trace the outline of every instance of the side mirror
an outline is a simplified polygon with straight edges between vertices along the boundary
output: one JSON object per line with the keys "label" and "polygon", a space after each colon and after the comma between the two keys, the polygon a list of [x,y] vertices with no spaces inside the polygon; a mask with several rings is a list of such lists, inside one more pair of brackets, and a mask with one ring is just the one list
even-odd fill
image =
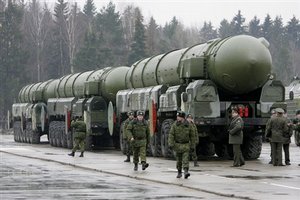
{"label": "side mirror", "polygon": [[182,95],[182,100],[183,102],[187,102],[188,100],[188,94],[185,92],[183,92]]}

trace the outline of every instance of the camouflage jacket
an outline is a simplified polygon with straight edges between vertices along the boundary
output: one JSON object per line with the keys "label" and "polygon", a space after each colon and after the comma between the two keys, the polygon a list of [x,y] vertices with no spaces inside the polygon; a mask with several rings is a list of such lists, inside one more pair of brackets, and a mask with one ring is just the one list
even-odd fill
{"label": "camouflage jacket", "polygon": [[74,121],[74,119],[71,123],[71,128],[73,128],[75,130],[74,137],[85,137],[86,135],[86,125],[84,121],[80,120]]}
{"label": "camouflage jacket", "polygon": [[300,133],[300,120],[296,118],[293,120],[294,128],[294,130]]}
{"label": "camouflage jacket", "polygon": [[292,120],[290,120],[286,118],[286,119],[288,126],[288,131],[283,134],[283,142],[284,144],[288,144],[291,143],[291,137],[293,133],[293,125],[291,121]]}
{"label": "camouflage jacket", "polygon": [[235,117],[233,117],[230,122],[228,130],[229,136],[229,144],[242,144],[243,142],[243,129],[244,123],[241,117],[239,116]]}
{"label": "camouflage jacket", "polygon": [[287,121],[284,117],[273,117],[275,118],[271,118],[268,126],[266,131],[267,135],[270,135],[271,141],[272,142],[278,142],[282,143],[284,139],[284,134],[288,132],[288,128]]}
{"label": "camouflage jacket", "polygon": [[194,131],[195,141],[195,145],[199,144],[199,136],[198,132],[197,127],[192,121],[191,123],[192,127]]}
{"label": "camouflage jacket", "polygon": [[130,120],[130,118],[128,118],[124,121],[123,130],[123,138],[126,140],[130,140],[130,137],[128,137],[127,126],[129,125],[130,121],[131,121],[134,119]]}
{"label": "camouflage jacket", "polygon": [[148,124],[145,120],[139,121],[137,119],[133,119],[135,120],[130,121],[126,129],[128,139],[134,138],[134,140],[132,142],[133,147],[138,147],[146,145],[148,145],[150,140],[150,132]]}
{"label": "camouflage jacket", "polygon": [[177,121],[173,123],[170,130],[168,140],[169,147],[173,148],[176,152],[180,153],[185,152],[190,150],[190,148],[194,148],[195,146],[195,131],[193,127],[189,122],[185,120],[184,122],[179,122]]}

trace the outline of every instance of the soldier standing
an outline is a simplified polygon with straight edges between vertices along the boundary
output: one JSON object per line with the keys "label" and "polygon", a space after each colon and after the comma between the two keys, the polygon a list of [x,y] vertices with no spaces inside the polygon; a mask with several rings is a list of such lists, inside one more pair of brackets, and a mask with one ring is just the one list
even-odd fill
{"label": "soldier standing", "polygon": [[285,158],[285,163],[286,165],[290,165],[290,161],[289,146],[291,142],[291,137],[293,133],[293,125],[291,121],[291,119],[290,121],[287,117],[287,115],[285,111],[284,116],[287,122],[288,127],[288,131],[284,133],[283,138],[283,147]]}
{"label": "soldier standing", "polygon": [[[269,164],[273,164],[272,157],[272,146],[270,140],[270,138],[272,134],[271,131],[268,135],[267,132],[268,131],[265,131],[266,142],[267,140],[270,144],[270,148],[271,150],[270,154],[271,160],[270,159]],[[275,109],[272,109],[271,112],[271,116],[269,120],[267,122],[266,126],[266,130],[267,130],[270,125],[270,119],[276,116],[276,112]]]}
{"label": "soldier standing", "polygon": [[73,119],[71,123],[71,128],[73,128],[75,130],[74,135],[74,146],[71,153],[67,155],[74,157],[76,150],[80,149],[81,153],[79,157],[84,157],[85,144],[86,134],[86,125],[82,118],[83,117],[76,117],[75,122]]}
{"label": "soldier standing", "polygon": [[125,148],[127,158],[123,161],[126,162],[130,162],[130,156],[132,153],[131,141],[129,140],[132,139],[128,137],[127,131],[127,127],[131,120],[132,121],[134,118],[134,113],[133,111],[129,111],[127,114],[128,118],[124,121],[123,132],[123,137],[125,141],[126,145],[125,146],[126,150]]}
{"label": "soldier standing", "polygon": [[148,124],[144,118],[144,112],[142,111],[138,111],[137,114],[137,119],[133,119],[128,125],[126,131],[127,129],[128,136],[130,139],[133,151],[133,155],[134,171],[138,171],[138,168],[139,156],[141,161],[142,166],[142,170],[145,170],[149,165],[146,161],[146,149],[149,143],[150,139],[150,132]]}
{"label": "soldier standing", "polygon": [[190,175],[189,171],[188,173],[189,167],[189,156],[190,148],[193,152],[194,151],[195,143],[195,137],[193,128],[191,124],[186,120],[185,119],[185,113],[181,111],[177,111],[177,118],[176,122],[174,122],[170,129],[168,141],[169,147],[175,151],[176,153],[176,162],[177,160],[176,166],[178,171],[177,178],[181,178],[182,176],[182,166],[184,170],[184,178],[187,179]]}
{"label": "soldier standing", "polygon": [[238,113],[238,109],[235,107],[233,107],[231,112],[232,116],[228,130],[229,134],[229,144],[231,144],[233,145],[233,149],[234,159],[233,167],[239,167],[246,164],[245,163],[240,147],[240,146],[243,142],[243,129],[244,123],[242,119],[239,115]]}
{"label": "soldier standing", "polygon": [[[300,141],[300,110],[297,110],[296,112],[296,116],[294,120],[293,121],[293,126],[295,133],[294,131],[295,137],[295,142],[297,145]],[[300,164],[297,165],[300,166]]]}
{"label": "soldier standing", "polygon": [[193,127],[195,138],[195,145],[192,152],[191,151],[192,155],[192,160],[194,161],[194,165],[195,167],[199,166],[198,162],[197,161],[198,157],[197,159],[197,154],[196,147],[199,143],[199,137],[197,128],[195,124],[194,125],[193,116],[190,114],[188,114],[186,120],[187,118],[187,120],[191,125]]}
{"label": "soldier standing", "polygon": [[277,108],[275,109],[276,113],[276,117],[272,118],[271,117],[270,123],[266,130],[268,135],[271,135],[272,155],[273,166],[283,166],[282,161],[282,153],[283,141],[283,137],[284,133],[288,131],[287,121],[286,120],[283,116],[284,110],[281,108]]}

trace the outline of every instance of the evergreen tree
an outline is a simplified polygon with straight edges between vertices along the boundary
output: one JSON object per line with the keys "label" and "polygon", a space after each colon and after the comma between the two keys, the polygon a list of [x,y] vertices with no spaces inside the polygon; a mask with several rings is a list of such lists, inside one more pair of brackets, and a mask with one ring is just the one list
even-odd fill
{"label": "evergreen tree", "polygon": [[242,15],[240,10],[239,10],[237,15],[232,19],[231,24],[231,25],[233,29],[233,34],[236,35],[244,34],[246,33],[244,25],[243,25],[245,21],[245,19]]}
{"label": "evergreen tree", "polygon": [[103,67],[101,64],[101,55],[99,55],[98,46],[99,41],[97,38],[96,34],[93,32],[88,31],[86,34],[83,47],[82,47],[76,55],[76,57],[74,61],[74,66],[75,72],[87,71],[92,70]]}
{"label": "evergreen tree", "polygon": [[160,36],[158,26],[156,23],[155,19],[152,16],[151,18],[146,31],[147,41],[147,45],[148,55],[155,55],[160,53]]}
{"label": "evergreen tree", "polygon": [[287,35],[289,42],[292,42],[295,46],[297,48],[300,50],[300,26],[299,21],[294,15],[293,18],[289,21],[287,26],[286,27]]}
{"label": "evergreen tree", "polygon": [[0,100],[0,115],[5,115],[8,109],[15,100],[19,91],[26,80],[26,76],[22,72],[25,66],[27,57],[25,52],[22,49],[22,40],[21,25],[23,13],[23,7],[20,6],[14,3],[10,0],[8,3],[7,7],[3,7],[0,10],[0,82],[1,80],[0,89],[0,93],[6,95],[1,95]]}
{"label": "evergreen tree", "polygon": [[249,25],[249,34],[255,37],[261,37],[262,35],[262,29],[260,25],[260,21],[257,17],[256,15],[250,22]]}
{"label": "evergreen tree", "polygon": [[88,24],[88,28],[91,33],[92,29],[91,31],[92,28],[92,22],[94,21],[94,17],[96,13],[96,8],[94,4],[94,1],[92,0],[86,0],[86,2],[84,6],[83,13],[86,15]]}
{"label": "evergreen tree", "polygon": [[136,8],[135,12],[136,12],[135,30],[134,35],[133,42],[131,46],[131,52],[128,59],[128,62],[130,65],[142,58],[146,57],[146,53],[145,48],[146,50],[145,41],[145,28],[143,24],[143,17],[141,13],[139,8]]}
{"label": "evergreen tree", "polygon": [[262,28],[263,33],[263,37],[264,37],[269,41],[271,40],[272,36],[272,25],[273,23],[269,14],[267,14],[267,16],[265,18]]}
{"label": "evergreen tree", "polygon": [[67,16],[69,12],[68,5],[68,3],[63,0],[58,0],[58,1],[55,6],[54,11],[55,20],[54,35],[54,42],[56,51],[53,52],[52,57],[53,61],[53,65],[55,65],[59,68],[53,68],[53,73],[56,74],[56,77],[60,77],[66,74],[69,74],[71,70],[70,69],[70,62],[68,52],[68,44],[67,23]]}
{"label": "evergreen tree", "polygon": [[225,19],[223,19],[220,24],[219,31],[219,37],[221,38],[225,38],[229,36],[232,36],[233,34],[233,29],[230,23]]}
{"label": "evergreen tree", "polygon": [[200,31],[200,40],[201,42],[205,42],[209,40],[217,38],[217,32],[213,27],[211,22],[208,23],[205,21],[203,26]]}

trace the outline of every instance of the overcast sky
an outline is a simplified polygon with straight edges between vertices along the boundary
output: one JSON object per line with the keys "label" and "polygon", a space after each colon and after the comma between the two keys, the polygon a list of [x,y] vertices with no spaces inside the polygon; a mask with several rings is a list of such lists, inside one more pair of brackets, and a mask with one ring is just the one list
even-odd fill
{"label": "overcast sky", "polygon": [[[202,26],[204,21],[211,21],[214,27],[219,27],[221,20],[225,18],[230,21],[238,12],[238,10],[241,10],[241,14],[245,17],[247,23],[256,16],[263,22],[267,14],[269,14],[273,20],[277,16],[281,16],[285,25],[294,15],[299,20],[300,10],[300,0],[112,0],[118,11],[122,12],[126,6],[132,4],[141,8],[146,24],[152,15],[158,24],[163,25],[167,22],[170,22],[174,15],[175,17],[186,26]],[[98,11],[104,6],[106,6],[110,0],[93,0],[96,6]],[[86,1],[87,0],[67,0],[70,2],[77,2],[82,9]],[[45,0],[48,2],[56,2],[56,0]]]}

